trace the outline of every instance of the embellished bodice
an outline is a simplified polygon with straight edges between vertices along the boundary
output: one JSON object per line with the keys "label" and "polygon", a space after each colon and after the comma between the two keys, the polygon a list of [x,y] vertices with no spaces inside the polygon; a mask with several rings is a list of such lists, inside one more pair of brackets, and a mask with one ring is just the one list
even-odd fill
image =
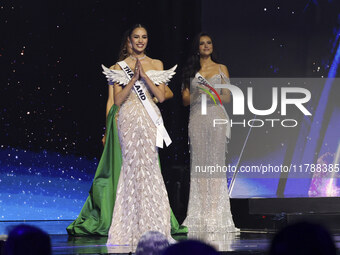
{"label": "embellished bodice", "polygon": [[[207,93],[203,90],[208,90],[211,95],[215,95],[215,93],[206,86],[204,85],[195,77],[191,82],[190,95],[190,102],[191,100],[190,109],[190,121],[193,119],[202,117],[201,111],[202,105],[202,95]],[[219,119],[229,119],[228,113],[226,112],[225,107],[215,100],[216,104],[209,94],[207,97],[206,96],[207,102],[207,115],[212,119],[208,122],[212,123],[214,119],[218,118]],[[230,80],[220,69],[220,72],[207,79],[206,79],[211,87],[213,87],[218,94],[221,95],[223,89],[214,87],[218,84],[230,84]],[[231,128],[229,122],[226,126],[226,136],[230,139]]]}
{"label": "embellished bodice", "polygon": [[[214,94],[212,90],[211,90],[206,86],[200,83],[198,79],[196,77],[192,79],[191,84],[190,90],[192,103],[192,106],[201,103],[201,97],[203,93],[205,93],[202,89],[208,90],[210,93]],[[223,89],[219,88],[215,88],[215,85],[220,84],[229,84],[230,82],[229,78],[222,72],[220,70],[220,72],[207,79],[206,79],[209,83],[216,91],[220,96]],[[207,104],[215,104],[211,97],[209,95],[207,98]]]}

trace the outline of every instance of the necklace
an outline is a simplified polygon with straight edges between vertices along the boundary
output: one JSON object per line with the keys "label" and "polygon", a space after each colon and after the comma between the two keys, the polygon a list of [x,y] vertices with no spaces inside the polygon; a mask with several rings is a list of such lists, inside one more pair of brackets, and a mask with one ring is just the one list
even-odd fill
{"label": "necklace", "polygon": [[[131,55],[128,56],[134,60],[137,60],[137,58]],[[145,55],[142,57],[138,58],[138,60],[142,60],[142,59],[146,58],[146,55]]]}

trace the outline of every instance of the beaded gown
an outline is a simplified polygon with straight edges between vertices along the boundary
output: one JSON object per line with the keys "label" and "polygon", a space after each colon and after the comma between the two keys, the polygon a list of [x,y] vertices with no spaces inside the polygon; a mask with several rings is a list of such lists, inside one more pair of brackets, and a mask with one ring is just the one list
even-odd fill
{"label": "beaded gown", "polygon": [[[203,86],[198,83],[198,78],[193,78],[191,88],[191,99],[189,125],[190,153],[191,155],[191,173],[189,202],[187,216],[183,223],[189,228],[189,234],[198,233],[220,233],[235,232],[239,229],[235,228],[231,213],[228,191],[226,173],[217,173],[211,174],[204,172],[204,167],[213,166],[226,166],[226,150],[227,138],[226,133],[230,131],[230,126],[226,125],[217,125],[213,128],[213,119],[229,119],[227,114],[221,105],[216,105],[211,98],[207,95],[207,115],[201,115],[201,102],[202,90],[198,89]],[[229,83],[228,76],[227,78],[221,70],[219,74],[215,75],[208,80],[211,86],[218,84]],[[215,89],[220,94],[222,89]]]}
{"label": "beaded gown", "polygon": [[[118,118],[118,133],[121,146],[122,156],[122,166],[117,189],[116,199],[114,207],[111,226],[109,230],[107,244],[110,245],[123,245],[136,246],[140,237],[147,231],[159,231],[171,241],[170,210],[168,196],[160,169],[158,158],[158,150],[156,146],[156,139],[157,129],[134,90],[131,90],[130,94],[120,107]],[[151,70],[146,72],[149,78],[156,84],[167,82],[174,73],[174,68],[166,71],[155,71]],[[113,70],[109,70],[112,72],[111,79],[116,82],[124,84],[128,82],[124,77],[123,71]],[[143,88],[148,99],[159,116],[162,115],[153,100],[143,80],[140,80]]]}

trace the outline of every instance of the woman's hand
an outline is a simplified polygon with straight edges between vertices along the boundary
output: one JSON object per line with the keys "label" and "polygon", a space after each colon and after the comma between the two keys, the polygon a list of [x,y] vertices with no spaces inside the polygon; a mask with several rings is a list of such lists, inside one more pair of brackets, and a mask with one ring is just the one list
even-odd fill
{"label": "woman's hand", "polygon": [[132,78],[132,80],[136,81],[140,79],[140,66],[139,68],[140,64],[139,64],[140,62],[137,58],[135,65],[134,74]]}
{"label": "woman's hand", "polygon": [[145,73],[141,63],[139,59],[137,58],[136,66],[137,65],[138,65],[139,75],[141,78],[145,79],[147,77],[146,73]]}

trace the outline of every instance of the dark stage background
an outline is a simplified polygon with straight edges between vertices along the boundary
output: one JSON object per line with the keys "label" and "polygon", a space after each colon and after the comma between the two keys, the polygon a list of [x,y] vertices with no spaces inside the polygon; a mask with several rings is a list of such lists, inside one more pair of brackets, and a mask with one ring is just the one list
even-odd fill
{"label": "dark stage background", "polygon": [[[192,36],[200,30],[200,3],[195,1],[183,3],[179,1],[132,1],[127,4],[123,2],[101,1],[52,1],[48,3],[41,1],[18,1],[3,6],[1,16],[4,29],[1,44],[1,91],[2,126],[1,141],[4,145],[37,151],[47,149],[66,154],[81,155],[91,158],[101,156],[101,137],[104,132],[107,92],[106,79],[102,73],[101,64],[110,66],[116,63],[123,32],[136,23],[145,24],[149,32],[150,39],[147,51],[149,56],[163,60],[165,68],[169,68],[176,64],[181,66],[186,57],[186,53],[190,47]],[[175,133],[183,131],[185,116],[179,108],[181,76],[177,74],[171,85],[175,93],[175,99],[162,105],[170,132]],[[170,159],[179,157],[183,163],[183,154],[173,147],[169,154]],[[177,141],[173,134],[176,148],[181,148],[178,144],[182,138]]]}
{"label": "dark stage background", "polygon": [[[78,1],[18,1],[0,4],[0,24],[1,28],[0,51],[0,144],[1,148],[0,169],[0,220],[27,219],[71,219],[77,216],[87,195],[102,149],[101,139],[105,129],[105,112],[107,96],[107,82],[101,71],[101,64],[109,66],[116,62],[122,33],[135,23],[146,24],[149,34],[148,56],[162,60],[166,69],[178,64],[177,74],[169,85],[176,96],[160,106],[167,129],[173,141],[171,146],[160,151],[162,168],[174,212],[182,219],[185,215],[188,194],[189,174],[189,160],[187,130],[189,109],[182,106],[180,90],[181,84],[181,71],[189,52],[193,36],[201,30],[211,32],[221,63],[228,66],[231,77],[327,77],[338,45],[340,3],[336,1],[284,0],[194,1]],[[230,146],[230,160],[237,158],[244,139],[245,130],[234,134]]]}

